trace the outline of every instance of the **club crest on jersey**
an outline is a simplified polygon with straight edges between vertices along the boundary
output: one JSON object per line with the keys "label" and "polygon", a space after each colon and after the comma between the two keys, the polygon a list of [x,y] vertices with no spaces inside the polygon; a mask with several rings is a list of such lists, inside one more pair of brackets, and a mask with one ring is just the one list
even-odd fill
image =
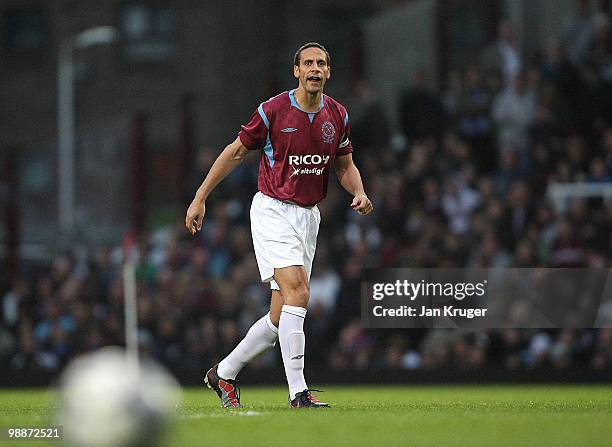
{"label": "club crest on jersey", "polygon": [[322,125],[322,139],[324,143],[333,143],[334,138],[335,134],[335,129],[333,125],[330,121],[325,121]]}

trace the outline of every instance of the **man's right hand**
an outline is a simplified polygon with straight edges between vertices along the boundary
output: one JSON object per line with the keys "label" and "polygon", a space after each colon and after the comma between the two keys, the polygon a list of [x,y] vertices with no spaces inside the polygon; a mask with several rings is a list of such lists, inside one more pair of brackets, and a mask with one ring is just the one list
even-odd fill
{"label": "man's right hand", "polygon": [[227,146],[217,158],[210,169],[202,184],[198,189],[192,202],[187,211],[185,223],[188,230],[192,235],[201,230],[205,212],[205,199],[208,195],[219,183],[224,178],[236,168],[250,151],[242,143],[238,136],[234,141]]}
{"label": "man's right hand", "polygon": [[205,202],[194,198],[187,211],[186,216],[185,223],[188,230],[193,236],[196,232],[201,230],[204,217],[205,213]]}

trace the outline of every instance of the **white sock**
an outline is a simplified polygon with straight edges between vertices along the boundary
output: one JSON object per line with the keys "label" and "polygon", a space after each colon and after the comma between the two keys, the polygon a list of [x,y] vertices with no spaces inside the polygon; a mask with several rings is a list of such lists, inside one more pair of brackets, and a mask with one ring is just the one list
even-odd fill
{"label": "white sock", "polygon": [[221,378],[234,380],[239,372],[247,363],[267,349],[274,346],[278,338],[278,328],[271,322],[269,313],[268,313],[252,325],[243,339],[229,355],[219,363],[217,373]]}
{"label": "white sock", "polygon": [[279,322],[279,339],[283,361],[289,387],[289,395],[292,400],[297,392],[301,392],[307,388],[303,373],[304,365],[305,343],[305,336],[303,330],[304,320],[307,310],[301,307],[283,305]]}

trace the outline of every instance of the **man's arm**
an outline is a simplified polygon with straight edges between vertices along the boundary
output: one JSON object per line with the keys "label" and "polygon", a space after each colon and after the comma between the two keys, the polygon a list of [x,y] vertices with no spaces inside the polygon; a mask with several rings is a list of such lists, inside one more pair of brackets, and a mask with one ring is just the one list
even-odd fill
{"label": "man's arm", "polygon": [[339,181],[343,188],[354,196],[351,207],[361,215],[367,215],[373,210],[373,206],[366,194],[363,185],[360,173],[353,161],[351,152],[345,155],[337,156],[335,160],[335,168]]}
{"label": "man's arm", "polygon": [[194,198],[187,211],[185,222],[188,231],[193,235],[201,229],[205,212],[205,202],[207,198],[217,185],[239,165],[248,153],[249,151],[242,143],[238,136],[235,141],[231,143],[222,151],[213,164],[201,185],[196,192]]}

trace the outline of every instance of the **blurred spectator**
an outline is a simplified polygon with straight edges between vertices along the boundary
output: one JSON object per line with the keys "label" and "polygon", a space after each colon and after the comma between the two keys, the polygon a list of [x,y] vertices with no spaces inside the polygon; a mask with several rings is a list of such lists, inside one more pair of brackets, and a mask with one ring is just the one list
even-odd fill
{"label": "blurred spectator", "polygon": [[422,71],[415,71],[412,76],[411,82],[409,88],[400,94],[399,107],[399,119],[401,132],[412,142],[432,137],[438,137],[444,129],[446,124],[446,120],[444,108],[439,94],[427,87],[427,81],[426,74]]}
{"label": "blurred spectator", "polygon": [[600,329],[599,335],[594,347],[594,354],[591,361],[591,366],[597,369],[610,368],[612,365],[612,328]]}
{"label": "blurred spectator", "polygon": [[[351,97],[351,104],[349,105],[351,134],[351,141],[355,147],[358,147],[365,151],[379,147],[385,147],[389,142],[389,126],[381,103],[372,85],[367,80],[363,79],[356,82]],[[355,156],[361,156],[356,153]]]}
{"label": "blurred spectator", "polygon": [[492,105],[492,117],[497,127],[497,141],[498,149],[509,148],[518,151],[522,154],[527,150],[528,144],[528,131],[535,118],[536,112],[536,100],[534,92],[528,89],[526,77],[523,73],[516,76],[513,86],[499,93],[495,98]]}
{"label": "blurred spectator", "polygon": [[452,232],[458,234],[465,233],[469,228],[470,218],[471,214],[478,205],[480,201],[479,194],[467,185],[462,177],[458,175],[453,179],[447,180],[446,186],[446,190],[441,199],[442,208],[449,222],[449,227]]}
{"label": "blurred spectator", "polygon": [[330,366],[336,369],[364,369],[369,365],[374,345],[374,341],[372,337],[368,336],[362,328],[359,320],[354,320],[342,329],[338,336],[337,343],[330,352],[329,361]]}
{"label": "blurred spectator", "polygon": [[482,53],[480,62],[485,71],[501,75],[503,78],[505,87],[509,88],[513,86],[522,69],[522,63],[520,51],[516,43],[512,25],[509,21],[505,20],[498,25],[497,36],[497,40],[485,48],[484,52]]}
{"label": "blurred spectator", "polygon": [[513,251],[517,242],[526,231],[528,224],[532,221],[534,212],[533,206],[530,201],[530,192],[528,186],[523,182],[515,182],[512,185],[508,194],[506,208],[502,217],[503,226],[500,230],[503,243],[507,249]]}
{"label": "blurred spectator", "polygon": [[309,307],[316,312],[320,312],[329,317],[335,310],[341,283],[341,278],[328,263],[327,259],[323,259],[320,253],[318,261],[314,267],[314,271],[311,277],[310,286],[310,292]]}
{"label": "blurred spectator", "polygon": [[458,120],[458,126],[463,137],[470,145],[481,172],[490,172],[494,167],[496,156],[492,140],[493,132],[490,114],[490,107],[493,99],[492,92],[488,89],[481,76],[479,67],[471,64],[466,71],[465,87],[463,91],[457,108]]}
{"label": "blurred spectator", "polygon": [[568,219],[564,219],[559,222],[557,230],[557,237],[552,246],[551,262],[554,267],[564,267],[566,268],[583,266],[584,254],[584,246],[582,241],[577,238],[574,226]]}
{"label": "blurred spectator", "polygon": [[575,14],[569,17],[565,25],[563,36],[563,42],[568,50],[568,54],[571,61],[574,65],[579,65],[584,61],[587,51],[593,42],[594,36],[595,14],[593,10],[591,0],[575,0]]}
{"label": "blurred spectator", "polygon": [[610,18],[608,15],[600,14],[596,16],[594,26],[594,36],[593,43],[590,49],[588,57],[599,69],[601,78],[608,83],[612,83],[612,32]]}
{"label": "blurred spectator", "polygon": [[444,107],[448,114],[451,125],[456,126],[461,115],[460,105],[462,100],[462,96],[464,95],[462,73],[456,70],[449,71],[446,90],[443,92],[442,99]]}
{"label": "blurred spectator", "polygon": [[534,368],[544,367],[548,365],[550,352],[552,347],[553,341],[551,336],[543,331],[534,336],[530,342],[527,350],[525,354],[525,362],[527,366]]}
{"label": "blurred spectator", "polygon": [[561,331],[558,339],[554,342],[550,352],[550,358],[552,366],[558,369],[566,368],[571,364],[575,354],[574,349],[574,344],[576,343],[574,331],[570,329],[565,329]]}
{"label": "blurred spectator", "polygon": [[28,292],[28,286],[26,280],[23,278],[16,278],[12,287],[2,298],[2,324],[7,328],[15,328],[19,320],[20,314],[20,308],[26,299]]}

